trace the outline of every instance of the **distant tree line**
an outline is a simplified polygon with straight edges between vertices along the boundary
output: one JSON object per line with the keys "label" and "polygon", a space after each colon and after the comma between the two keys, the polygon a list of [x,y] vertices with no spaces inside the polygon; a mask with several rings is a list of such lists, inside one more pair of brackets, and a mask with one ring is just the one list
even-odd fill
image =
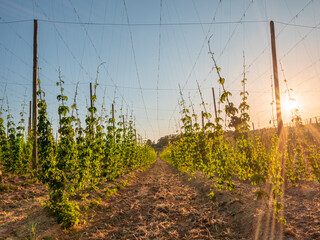
{"label": "distant tree line", "polygon": [[160,152],[167,146],[168,146],[170,141],[174,141],[177,137],[177,135],[167,135],[158,139],[157,143],[154,143],[156,142],[149,139],[147,140],[147,144],[152,147],[155,151]]}

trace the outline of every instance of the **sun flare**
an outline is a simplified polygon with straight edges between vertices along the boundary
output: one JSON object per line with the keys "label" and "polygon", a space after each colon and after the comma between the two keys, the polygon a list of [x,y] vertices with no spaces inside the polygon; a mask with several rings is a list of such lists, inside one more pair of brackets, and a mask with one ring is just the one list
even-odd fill
{"label": "sun flare", "polygon": [[284,110],[288,112],[289,113],[291,113],[293,110],[298,109],[298,104],[296,100],[295,99],[293,100],[286,100],[283,104],[283,106]]}

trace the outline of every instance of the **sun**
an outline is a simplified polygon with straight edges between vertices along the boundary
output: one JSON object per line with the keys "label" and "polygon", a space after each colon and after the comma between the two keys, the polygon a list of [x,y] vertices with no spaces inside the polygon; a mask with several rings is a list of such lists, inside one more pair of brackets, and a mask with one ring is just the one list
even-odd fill
{"label": "sun", "polygon": [[287,99],[289,100],[285,100],[283,103],[283,109],[289,113],[291,113],[296,109],[298,109],[298,104],[296,100],[294,99]]}

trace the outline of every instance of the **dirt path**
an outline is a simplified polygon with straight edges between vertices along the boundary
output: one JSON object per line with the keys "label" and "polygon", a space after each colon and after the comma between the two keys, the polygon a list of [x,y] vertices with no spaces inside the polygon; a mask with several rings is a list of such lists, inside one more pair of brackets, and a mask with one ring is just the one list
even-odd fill
{"label": "dirt path", "polygon": [[[211,203],[207,195],[214,184],[199,172],[195,173],[196,179],[188,180],[188,175],[182,175],[173,167],[159,158],[155,163],[143,172],[137,172],[133,175],[129,174],[112,183],[102,183],[98,190],[88,192],[88,200],[83,200],[82,204],[90,205],[90,207],[81,219],[81,223],[73,229],[67,231],[62,229],[55,217],[50,216],[47,209],[42,206],[41,202],[46,201],[48,193],[45,186],[40,183],[35,183],[30,180],[15,176],[7,180],[6,184],[14,188],[0,194],[0,239],[44,239],[48,240],[61,239],[217,239],[279,239],[280,233],[277,229],[272,234],[271,222],[272,218],[268,218],[269,214],[273,212],[273,208],[266,208],[265,201],[255,200],[254,193],[258,186],[253,186],[249,183],[236,181],[236,190],[231,192],[215,192],[215,201]],[[285,217],[287,221],[287,225],[283,227],[283,239],[320,239],[319,223],[320,205],[320,186],[314,183],[305,183],[299,187],[291,186],[286,189],[284,199]],[[130,183],[115,194],[103,199],[105,188],[117,186],[120,182],[130,179]],[[98,201],[91,207],[92,200]]]}
{"label": "dirt path", "polygon": [[202,239],[232,239],[233,235],[225,224],[222,216],[214,210],[212,203],[209,202],[208,197],[196,193],[194,189],[184,182],[182,177],[177,174],[171,165],[159,159],[145,172],[137,174],[128,186],[119,191],[117,195],[112,196],[102,203],[100,207],[106,210],[97,212],[93,221],[79,229],[76,234],[71,234],[66,238],[99,239]]}
{"label": "dirt path", "polygon": [[[47,218],[44,208],[40,203],[46,200],[47,191],[45,185],[39,183],[35,183],[31,180],[25,177],[13,176],[10,180],[6,181],[6,186],[10,187],[9,191],[0,192],[0,239],[24,239],[20,237],[21,235],[28,236],[28,238],[32,238],[32,234],[30,234],[32,227],[35,227],[35,216],[43,217]],[[47,219],[53,223],[54,219]]]}

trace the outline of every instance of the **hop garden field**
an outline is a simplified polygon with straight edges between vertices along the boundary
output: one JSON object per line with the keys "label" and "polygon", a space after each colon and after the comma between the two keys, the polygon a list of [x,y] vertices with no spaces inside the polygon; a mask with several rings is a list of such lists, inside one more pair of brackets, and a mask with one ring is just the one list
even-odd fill
{"label": "hop garden field", "polygon": [[[51,124],[47,117],[45,95],[38,80],[38,115],[37,130],[38,160],[35,164],[32,157],[33,135],[32,130],[24,137],[24,114],[16,127],[11,115],[7,113],[7,129],[1,117],[1,217],[0,236],[5,239],[96,239],[100,238],[115,239],[248,239],[316,239],[320,237],[318,217],[319,213],[320,149],[318,140],[320,126],[316,124],[303,125],[298,114],[293,115],[293,124],[281,130],[280,134],[273,128],[253,131],[249,130],[249,118],[246,91],[241,92],[242,100],[238,109],[229,98],[230,93],[225,90],[220,97],[220,103],[226,102],[225,112],[232,119],[229,123],[233,131],[225,132],[221,124],[222,118],[216,118],[214,123],[210,122],[208,111],[202,114],[202,127],[198,122],[198,117],[193,110],[193,105],[187,106],[181,91],[181,132],[170,137],[169,145],[162,149],[159,158],[148,142],[143,142],[137,138],[134,123],[129,117],[121,115],[117,124],[112,107],[111,117],[98,115],[95,107],[96,95],[91,96],[92,105],[87,110],[87,116],[84,127],[78,117],[77,92],[72,107],[68,107],[68,98],[64,94],[63,81],[59,74],[57,85],[60,89],[57,99],[60,103],[58,111],[60,121],[59,139],[54,139]],[[220,75],[220,68],[215,65],[220,84],[224,90],[224,79]],[[242,82],[245,90],[246,78]]]}
{"label": "hop garden field", "polygon": [[140,0],[130,1],[58,1],[19,0],[0,2],[0,106],[0,239],[256,239],[293,239],[320,240],[320,167],[319,68],[320,64],[319,37],[319,2],[311,0],[291,1],[262,0],[224,1],[165,0],[153,1]]}

